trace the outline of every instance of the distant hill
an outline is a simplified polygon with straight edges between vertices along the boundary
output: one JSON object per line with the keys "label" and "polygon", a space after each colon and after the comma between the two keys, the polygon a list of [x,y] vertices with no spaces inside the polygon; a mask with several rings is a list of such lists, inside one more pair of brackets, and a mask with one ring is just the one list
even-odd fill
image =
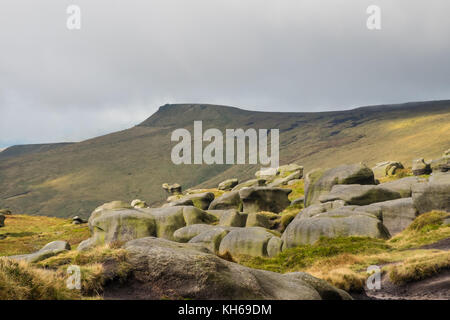
{"label": "distant hill", "polygon": [[46,144],[36,144],[18,145],[12,146],[4,149],[0,149],[0,160],[7,158],[13,157],[20,156],[27,154],[42,152],[58,148],[62,146],[68,145],[73,143],[50,143]]}
{"label": "distant hill", "polygon": [[0,208],[7,207],[18,213],[64,217],[76,215],[88,216],[95,207],[107,201],[116,200],[130,201],[138,197],[152,204],[163,201],[166,196],[160,184],[178,182],[185,188],[197,186],[214,186],[222,180],[232,177],[245,179],[253,176],[258,167],[247,165],[173,165],[170,159],[171,148],[176,144],[170,141],[171,132],[179,127],[192,131],[194,120],[203,120],[204,130],[211,128],[225,129],[226,128],[280,128],[280,164],[295,162],[304,166],[306,171],[318,167],[330,167],[345,163],[366,162],[369,166],[384,160],[398,160],[409,166],[413,158],[423,157],[429,159],[438,157],[450,147],[450,101],[433,101],[381,106],[364,107],[346,111],[311,113],[256,112],[230,107],[200,104],[180,104],[163,106],[153,115],[135,127],[77,143],[62,145],[37,152],[24,152],[20,155],[0,158]]}

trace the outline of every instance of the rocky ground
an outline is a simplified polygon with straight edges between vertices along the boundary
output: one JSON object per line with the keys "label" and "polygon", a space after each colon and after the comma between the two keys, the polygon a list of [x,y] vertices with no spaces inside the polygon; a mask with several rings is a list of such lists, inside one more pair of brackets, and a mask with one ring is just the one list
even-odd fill
{"label": "rocky ground", "polygon": [[[0,259],[0,283],[10,281],[1,273],[14,267],[23,273],[39,275],[43,267],[61,282],[67,277],[64,273],[70,263],[81,266],[83,288],[76,297],[60,288],[70,298],[96,297],[110,299],[296,299],[350,299],[349,291],[356,299],[449,299],[450,237],[450,157],[448,151],[440,158],[427,163],[422,159],[413,160],[411,169],[396,161],[384,161],[371,169],[363,164],[351,164],[328,169],[315,169],[304,176],[303,167],[293,164],[257,171],[254,179],[242,182],[230,178],[212,189],[182,191],[182,186],[175,184],[163,184],[169,196],[163,207],[149,207],[145,201],[134,199],[131,204],[118,201],[106,203],[93,211],[88,222],[91,237],[76,245],[76,251],[65,241],[55,241],[34,252]],[[366,270],[369,265],[379,265],[382,271],[381,291],[366,290],[365,281],[368,276]],[[8,225],[10,213],[5,211],[0,214],[0,226]],[[72,225],[82,227],[86,222],[75,216]],[[2,242],[12,237],[9,233],[3,236]]]}

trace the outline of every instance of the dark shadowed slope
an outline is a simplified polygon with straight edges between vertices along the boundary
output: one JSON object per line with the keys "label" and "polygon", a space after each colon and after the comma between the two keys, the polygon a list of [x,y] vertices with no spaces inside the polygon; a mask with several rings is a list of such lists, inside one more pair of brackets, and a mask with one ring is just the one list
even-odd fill
{"label": "dark shadowed slope", "polygon": [[306,171],[315,167],[326,167],[363,161],[370,165],[383,160],[400,160],[409,165],[411,160],[418,157],[435,158],[450,147],[450,101],[409,103],[402,105],[369,107],[340,112],[300,113],[254,112],[231,107],[190,104],[162,106],[156,113],[136,127],[77,143],[62,146],[47,151],[27,154],[8,159],[0,159],[0,207],[7,207],[16,212],[64,217],[75,215],[88,216],[97,205],[112,200],[130,201],[138,197],[150,203],[162,200],[166,197],[160,185],[165,182],[178,182],[185,188],[200,185],[214,185],[226,178],[232,177],[245,178],[251,177],[256,170],[256,166],[198,165],[173,165],[170,159],[171,148],[176,144],[170,141],[171,132],[178,128],[192,129],[194,120],[203,120],[204,130],[208,128],[253,128],[280,128],[280,163],[296,162],[305,166]]}

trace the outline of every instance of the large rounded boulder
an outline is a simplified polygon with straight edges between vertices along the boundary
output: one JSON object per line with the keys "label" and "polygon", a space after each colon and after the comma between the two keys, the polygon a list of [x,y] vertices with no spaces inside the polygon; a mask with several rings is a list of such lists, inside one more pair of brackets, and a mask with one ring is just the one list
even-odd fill
{"label": "large rounded boulder", "polygon": [[116,241],[125,242],[130,240],[144,237],[153,236],[174,240],[174,232],[179,229],[187,225],[200,224],[209,224],[218,221],[216,217],[200,209],[190,206],[177,206],[173,207],[134,209],[123,208],[107,209],[96,209],[91,215],[89,219],[89,226],[91,234],[91,238],[80,244],[79,249],[83,250],[95,245],[114,242]]}
{"label": "large rounded boulder", "polygon": [[305,244],[313,244],[322,237],[333,238],[339,237],[360,236],[386,239],[389,237],[389,233],[381,222],[376,216],[362,212],[355,212],[351,210],[346,210],[342,208],[318,214],[311,218],[295,219],[289,224],[282,236],[283,243],[283,249],[290,248]]}
{"label": "large rounded boulder", "polygon": [[230,254],[232,257],[247,256],[259,257],[268,256],[267,246],[270,239],[277,236],[265,229],[260,227],[250,227],[248,228],[236,228],[231,230],[221,241],[219,251],[219,255],[225,256]]}
{"label": "large rounded boulder", "polygon": [[192,244],[177,243],[157,238],[148,237],[127,242],[124,247],[128,253],[133,275],[125,283],[111,287],[106,287],[104,295],[107,300],[121,297],[125,294],[132,299],[210,299],[214,300],[221,299],[233,300],[238,299],[274,299],[291,300],[352,299],[349,295],[343,291],[335,288],[324,281],[303,273],[283,274],[249,268],[241,265],[224,260],[211,253],[200,245]]}
{"label": "large rounded boulder", "polygon": [[306,207],[312,204],[320,203],[319,198],[330,191],[334,185],[341,184],[352,184],[371,185],[375,184],[374,175],[372,170],[363,164],[353,164],[351,165],[345,165],[326,170],[318,169],[312,171],[307,174],[305,181],[305,207]]}

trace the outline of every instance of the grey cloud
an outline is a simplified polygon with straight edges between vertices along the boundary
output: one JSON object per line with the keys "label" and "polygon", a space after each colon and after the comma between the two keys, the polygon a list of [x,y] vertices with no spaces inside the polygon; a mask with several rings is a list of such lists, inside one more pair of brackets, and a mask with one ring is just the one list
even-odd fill
{"label": "grey cloud", "polygon": [[[366,30],[366,8],[374,1],[358,0],[340,1],[336,6],[336,0],[148,0],[71,0],[3,0],[0,5],[0,147],[16,143],[28,143],[79,140],[129,127],[143,120],[164,103],[201,102],[231,105],[256,110],[309,111],[337,110],[363,105],[450,98],[450,21],[447,17],[450,7],[448,0],[422,1],[418,0],[376,1],[382,10],[382,31]],[[66,9],[69,4],[78,4],[82,11],[82,27],[80,31],[67,31],[66,26]]]}

